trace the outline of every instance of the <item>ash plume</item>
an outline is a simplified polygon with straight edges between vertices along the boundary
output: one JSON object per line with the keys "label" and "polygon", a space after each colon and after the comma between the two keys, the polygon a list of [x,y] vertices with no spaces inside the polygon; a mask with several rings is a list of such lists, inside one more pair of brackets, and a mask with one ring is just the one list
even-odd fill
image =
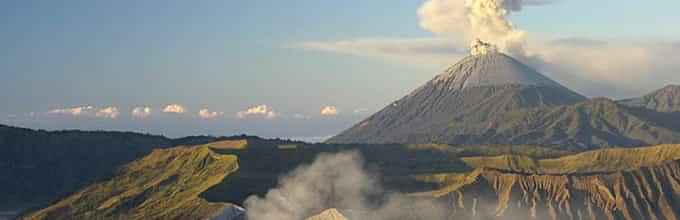
{"label": "ash plume", "polygon": [[511,23],[507,17],[512,13],[521,11],[524,5],[539,5],[551,2],[547,1],[536,0],[532,1],[516,0],[429,0],[422,5],[418,11],[421,27],[433,33],[453,37],[459,44],[470,44],[475,38],[498,46],[500,50],[507,53],[524,55],[524,51],[523,46],[526,40],[526,32],[518,29]]}

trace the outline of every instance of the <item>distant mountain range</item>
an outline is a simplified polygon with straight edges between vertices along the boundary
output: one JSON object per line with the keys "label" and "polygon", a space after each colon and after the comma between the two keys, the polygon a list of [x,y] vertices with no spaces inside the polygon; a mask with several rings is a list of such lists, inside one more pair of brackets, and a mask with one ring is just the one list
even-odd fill
{"label": "distant mountain range", "polygon": [[565,149],[590,149],[598,147],[622,146],[627,147],[680,142],[680,123],[667,120],[680,116],[680,86],[670,86],[643,97],[616,101],[603,98],[588,99],[541,74],[511,57],[499,52],[492,52],[486,54],[472,55],[462,60],[411,93],[327,141],[329,143],[394,143],[411,144],[438,143],[458,145],[497,144],[527,144],[558,147]]}

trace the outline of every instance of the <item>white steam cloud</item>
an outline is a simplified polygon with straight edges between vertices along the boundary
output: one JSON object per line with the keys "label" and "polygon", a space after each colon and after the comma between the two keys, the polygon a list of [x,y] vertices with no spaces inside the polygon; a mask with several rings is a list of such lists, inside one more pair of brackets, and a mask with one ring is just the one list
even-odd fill
{"label": "white steam cloud", "polygon": [[200,118],[205,119],[214,119],[216,118],[224,115],[224,112],[219,112],[211,111],[208,109],[201,109],[198,114]]}
{"label": "white steam cloud", "polygon": [[67,115],[74,116],[80,116],[85,115],[93,113],[92,112],[95,108],[92,106],[76,106],[78,107],[66,108],[53,109],[47,112],[49,113],[47,114]]}
{"label": "white steam cloud", "polygon": [[264,105],[258,105],[249,108],[243,111],[238,112],[236,113],[236,117],[240,119],[251,118],[260,118],[271,119],[276,118],[279,114],[269,107],[270,106]]}
{"label": "white steam cloud", "polygon": [[[49,110],[46,115],[58,115],[76,117],[92,117],[103,118],[116,119],[121,114],[117,107],[111,106],[100,108],[96,107],[87,105],[88,106],[80,106],[68,108],[61,108]],[[36,115],[32,113],[31,115]]]}
{"label": "white steam cloud", "polygon": [[339,111],[338,111],[337,107],[333,106],[325,106],[321,108],[320,113],[321,115],[326,116],[334,116],[338,115]]}
{"label": "white steam cloud", "polygon": [[168,105],[163,108],[163,112],[166,113],[171,113],[180,114],[186,112],[186,108],[184,106],[177,104],[171,104],[169,105]]}
{"label": "white steam cloud", "polygon": [[150,116],[152,111],[153,110],[149,107],[145,107],[134,107],[131,113],[132,117],[137,118],[146,118]]}
{"label": "white steam cloud", "polygon": [[[476,54],[488,52],[491,45],[496,45],[499,51],[507,53],[573,89],[588,96],[608,96],[614,98],[622,98],[638,96],[670,84],[680,84],[680,52],[680,41],[669,41],[651,40],[635,42],[623,39],[607,41],[581,38],[551,39],[540,36],[529,37],[527,33],[509,21],[509,14],[521,12],[523,7],[547,4],[554,1],[544,0],[426,0],[417,11],[421,27],[435,34],[437,38],[395,39],[386,38],[362,39],[322,42],[309,42],[300,44],[301,48],[361,56],[366,56],[390,59],[400,63],[415,63],[428,69],[450,65],[466,55],[467,46],[472,44],[471,53]],[[480,48],[476,39],[490,43]]]}
{"label": "white steam cloud", "polygon": [[392,60],[397,60],[403,63],[422,65],[423,63],[432,64],[439,66],[443,65],[447,65],[467,55],[466,49],[459,46],[454,42],[448,39],[438,38],[422,38],[418,39],[398,38],[364,38],[356,39],[326,42],[322,41],[305,42],[293,45],[293,47],[309,50],[320,51],[358,56],[386,58]]}
{"label": "white steam cloud", "polygon": [[398,219],[445,219],[447,211],[442,204],[433,201],[415,198],[396,193],[388,194],[384,202],[374,202],[374,196],[386,194],[381,188],[375,176],[367,173],[363,168],[363,161],[357,152],[345,152],[335,154],[320,154],[312,164],[300,167],[281,179],[278,187],[269,191],[263,198],[254,196],[247,199],[244,204],[247,211],[247,218],[251,220],[299,220],[315,215],[329,208],[338,208],[349,219],[373,219],[377,220]]}
{"label": "white steam cloud", "polygon": [[523,45],[526,40],[526,33],[516,28],[506,17],[512,12],[520,11],[524,5],[535,5],[547,3],[550,1],[496,0],[429,0],[422,5],[418,11],[421,27],[433,33],[452,37],[460,44],[468,44],[477,38],[498,46],[502,51],[510,53],[523,53]]}
{"label": "white steam cloud", "polygon": [[117,118],[120,114],[120,112],[117,107],[113,107],[109,106],[111,107],[107,107],[100,109],[99,108],[95,114],[96,117],[103,118],[108,118],[113,119]]}

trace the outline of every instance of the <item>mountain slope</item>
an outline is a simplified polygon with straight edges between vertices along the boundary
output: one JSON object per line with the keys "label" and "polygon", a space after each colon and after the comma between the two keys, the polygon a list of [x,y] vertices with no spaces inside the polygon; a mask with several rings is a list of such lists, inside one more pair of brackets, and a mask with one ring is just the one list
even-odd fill
{"label": "mountain slope", "polygon": [[358,124],[327,141],[331,143],[433,143],[450,142],[449,126],[464,121],[478,123],[469,127],[465,134],[483,131],[486,125],[482,123],[502,113],[530,108],[558,106],[583,101],[584,97],[564,87],[544,76],[527,66],[502,53],[490,53],[467,57],[410,94],[386,107]]}
{"label": "mountain slope", "polygon": [[576,149],[589,149],[595,147],[601,147],[622,146],[626,147],[652,145],[667,143],[680,143],[680,129],[674,126],[667,126],[662,122],[657,122],[656,114],[644,114],[605,98],[598,98],[572,105],[549,108],[538,108],[525,111],[512,112],[498,117],[497,121],[491,122],[498,125],[487,130],[484,135],[471,138],[475,142],[488,142],[495,143],[502,142],[514,144],[534,144],[547,146],[552,145]]}
{"label": "mountain slope", "polygon": [[446,193],[440,194],[440,198],[450,201],[455,201],[451,210],[454,219],[621,219],[629,220],[646,219],[680,219],[680,204],[677,200],[680,196],[680,188],[676,187],[680,184],[680,161],[672,161],[657,166],[640,168],[630,171],[607,173],[551,175],[542,175],[517,173],[488,169],[479,169],[466,176],[466,182],[460,183]]}
{"label": "mountain slope", "polygon": [[229,174],[238,170],[237,157],[229,155],[219,155],[214,153],[207,147],[177,147],[172,149],[160,150],[155,150],[147,156],[125,166],[120,173],[110,180],[90,186],[46,208],[29,215],[26,219],[203,219],[216,216],[222,213],[230,205],[219,203],[210,203],[197,196],[214,185],[220,182]]}
{"label": "mountain slope", "polygon": [[98,179],[105,178],[113,174],[117,167],[150,153],[152,149],[173,146],[175,142],[167,137],[127,132],[84,131],[53,131],[35,130],[4,126],[0,125],[0,199],[0,208],[20,209],[29,206],[40,205],[83,187]]}
{"label": "mountain slope", "polygon": [[257,143],[260,138],[247,136],[226,137],[194,136],[173,139],[162,136],[129,132],[66,130],[62,131],[53,131],[37,130],[0,125],[0,199],[0,212],[8,210],[20,210],[45,205],[49,202],[71,193],[96,181],[111,177],[120,166],[149,154],[154,149],[161,149],[181,145],[197,145],[218,140],[247,139]]}
{"label": "mountain slope", "polygon": [[641,98],[616,102],[603,98],[589,100],[542,75],[529,67],[501,53],[492,52],[484,54],[469,56],[415,91],[327,141],[331,143],[362,143],[383,144],[387,143],[416,144],[436,143],[458,145],[500,144],[549,146],[572,150],[585,150],[600,147],[622,146],[626,147],[674,143],[680,143],[680,112],[674,112],[680,109],[680,86],[669,86]]}
{"label": "mountain slope", "polygon": [[676,85],[670,85],[663,88],[641,97],[622,100],[618,102],[628,106],[635,107],[646,108],[652,110],[660,112],[680,112],[680,86]]}
{"label": "mountain slope", "polygon": [[666,162],[671,161],[680,160],[680,145],[662,145],[633,148],[615,148],[590,151],[556,158],[536,159],[532,157],[515,155],[464,157],[460,159],[470,167],[477,168],[493,168],[491,169],[513,172],[543,174],[573,174],[596,173],[605,173],[634,170],[643,167],[649,167],[661,165]]}

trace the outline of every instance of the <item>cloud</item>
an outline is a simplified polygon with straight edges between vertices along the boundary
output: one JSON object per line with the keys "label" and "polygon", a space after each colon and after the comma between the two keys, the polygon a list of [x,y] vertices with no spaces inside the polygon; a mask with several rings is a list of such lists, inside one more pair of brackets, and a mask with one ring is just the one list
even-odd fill
{"label": "cloud", "polygon": [[293,118],[298,119],[311,119],[311,116],[306,115],[301,113],[297,113],[293,115]]}
{"label": "cloud", "polygon": [[366,108],[358,108],[360,109],[356,109],[352,112],[355,114],[363,115],[368,114],[370,110]]}
{"label": "cloud", "polygon": [[622,96],[636,95],[671,82],[677,82],[678,56],[671,49],[673,44],[659,42],[651,43],[619,42],[615,43],[595,39],[577,38],[568,38],[553,40],[530,38],[526,32],[517,28],[509,21],[508,16],[512,13],[520,12],[524,6],[549,4],[554,1],[536,0],[428,0],[417,10],[421,27],[437,35],[453,37],[455,42],[470,42],[477,38],[498,46],[503,51],[545,72],[549,72],[555,78],[582,92],[592,96],[608,95],[617,97]]}
{"label": "cloud", "polygon": [[275,118],[280,115],[272,109],[270,108],[266,105],[258,105],[249,108],[243,111],[240,111],[236,113],[236,117],[241,119],[250,118],[260,118],[271,119]]}
{"label": "cloud", "polygon": [[659,42],[604,41],[579,38],[570,38],[541,42],[537,41],[527,48],[528,56],[520,59],[570,87],[591,96],[612,96],[619,98],[630,96],[638,96],[669,84],[680,83],[680,61],[680,56],[672,46],[677,42]]}
{"label": "cloud", "polygon": [[224,115],[224,112],[219,112],[211,111],[208,109],[201,109],[198,114],[200,118],[205,119],[213,119]]}
{"label": "cloud", "polygon": [[[101,108],[99,108],[92,106],[87,105],[85,106],[80,106],[68,108],[61,108],[49,110],[46,114],[49,115],[58,115],[76,117],[90,117],[105,118],[116,119],[120,114],[118,108],[113,106],[109,106]],[[30,117],[36,116],[40,116],[41,114],[32,113],[28,115],[32,116]]]}
{"label": "cloud", "polygon": [[[312,164],[301,166],[280,179],[279,185],[275,189],[271,189],[264,197],[251,196],[244,203],[247,213],[247,218],[253,220],[290,220],[305,219],[322,211],[329,208],[337,208],[341,211],[346,210],[352,210],[352,212],[342,213],[350,219],[373,219],[377,220],[398,219],[445,219],[447,213],[444,204],[430,200],[411,197],[397,193],[388,193],[383,190],[378,181],[380,178],[373,174],[369,174],[363,169],[364,165],[363,160],[357,152],[343,152],[334,154],[320,154]],[[375,202],[377,197],[385,197],[384,202]]]}
{"label": "cloud", "polygon": [[[680,84],[680,53],[676,52],[680,49],[680,41],[650,41],[640,42],[621,40],[603,40],[584,38],[561,38],[559,39],[535,39],[523,49],[523,55],[514,57],[546,74],[562,83],[568,87],[589,96],[607,96],[618,98],[641,95],[669,84]],[[350,44],[354,52],[348,53],[342,50],[328,51],[346,54],[362,54],[361,56],[372,54],[375,47],[382,47],[382,54],[375,55],[401,64],[405,59],[431,68],[455,64],[463,55],[457,50],[443,50],[435,47],[422,47],[418,50],[406,51],[388,48],[393,47],[399,48],[403,46],[388,41],[384,42],[372,42],[377,45],[361,44]],[[431,58],[427,61],[421,61],[424,53]],[[424,39],[413,39],[415,45]],[[395,54],[388,54],[394,51],[401,51]],[[329,41],[327,45],[337,45]],[[407,39],[401,39],[400,42],[407,42]],[[432,41],[439,41],[433,37]]]}
{"label": "cloud", "polygon": [[334,116],[338,115],[339,111],[338,110],[335,106],[325,106],[320,110],[320,114],[324,116]]}
{"label": "cloud", "polygon": [[166,113],[171,113],[180,114],[186,112],[186,110],[184,106],[177,104],[171,104],[169,105],[168,105],[163,108],[163,112]]}
{"label": "cloud", "polygon": [[53,109],[48,111],[48,114],[64,115],[75,116],[80,116],[90,114],[96,109],[92,106],[77,106],[79,107],[65,108]]}
{"label": "cloud", "polygon": [[293,45],[296,48],[357,56],[374,57],[389,59],[395,59],[414,64],[439,65],[448,64],[467,55],[466,49],[449,40],[441,38],[416,38],[412,39],[406,38],[366,38],[364,39],[356,39],[337,41],[315,41],[305,42]]}
{"label": "cloud", "polygon": [[132,117],[137,118],[146,118],[150,116],[152,112],[152,109],[149,107],[144,106],[144,107],[134,107],[131,113]]}
{"label": "cloud", "polygon": [[[317,41],[298,44],[301,48],[359,56],[375,57],[401,63],[417,64],[430,68],[453,64],[468,54],[468,45],[481,45],[475,44],[477,38],[493,44],[500,50],[535,68],[571,88],[588,96],[606,96],[617,98],[641,95],[666,85],[680,83],[680,53],[676,53],[680,46],[680,41],[647,41],[639,42],[623,40],[607,40],[576,37],[553,39],[542,37],[532,37],[526,32],[515,27],[509,20],[510,13],[518,13],[526,6],[546,5],[555,1],[539,0],[426,0],[417,11],[420,26],[436,35],[432,38],[385,38],[355,39],[336,41]],[[492,47],[474,47],[485,50]]]}
{"label": "cloud", "polygon": [[103,118],[107,118],[114,119],[118,117],[120,113],[117,107],[106,107],[101,109],[100,110],[99,108],[95,114],[95,117]]}
{"label": "cloud", "polygon": [[526,32],[518,29],[506,18],[513,12],[520,12],[525,5],[540,5],[552,2],[536,0],[532,1],[512,0],[428,0],[418,9],[417,13],[420,20],[419,24],[424,29],[436,34],[451,37],[459,43],[470,44],[473,40],[477,39],[497,45],[502,51],[510,53],[522,53],[524,44],[526,39]]}

